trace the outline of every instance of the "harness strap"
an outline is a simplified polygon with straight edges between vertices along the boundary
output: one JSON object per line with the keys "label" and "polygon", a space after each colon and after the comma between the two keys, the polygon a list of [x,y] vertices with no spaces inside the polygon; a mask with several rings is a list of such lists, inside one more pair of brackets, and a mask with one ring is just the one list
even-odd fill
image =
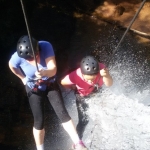
{"label": "harness strap", "polygon": [[45,85],[49,86],[51,84],[50,81],[51,80],[53,80],[53,83],[55,81],[55,77],[51,77],[46,80],[39,79],[35,81],[35,85],[33,89],[37,90],[38,88],[38,86],[42,85],[46,84]]}
{"label": "harness strap", "polygon": [[31,89],[27,92],[27,96],[29,97],[34,93],[38,94],[39,95],[44,95],[45,93],[45,91],[42,91],[38,89],[38,86],[45,84],[47,87],[50,87],[51,83],[50,80],[53,80],[53,83],[55,81],[55,77],[52,77],[47,80],[43,80],[41,79],[34,81],[35,83],[35,85],[33,89]]}

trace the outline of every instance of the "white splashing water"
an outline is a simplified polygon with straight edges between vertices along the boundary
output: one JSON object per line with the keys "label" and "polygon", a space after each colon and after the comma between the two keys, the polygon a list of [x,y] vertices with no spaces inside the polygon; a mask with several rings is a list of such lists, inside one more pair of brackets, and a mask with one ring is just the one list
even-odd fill
{"label": "white splashing water", "polygon": [[[149,64],[146,58],[146,54],[147,50],[139,47],[138,45],[135,54],[129,42],[128,45],[123,47],[116,52],[113,59],[115,62],[110,66],[111,70],[110,72],[113,78],[114,82],[113,86],[109,88],[103,87],[101,93],[97,93],[96,96],[89,99],[87,101],[89,104],[89,108],[88,112],[89,118],[89,123],[86,128],[83,139],[87,145],[90,150],[149,150],[150,148],[150,94],[150,85],[148,76],[150,72]],[[100,56],[100,60],[107,62],[108,58],[105,58],[106,54],[106,50],[101,50],[99,54]],[[100,47],[99,45],[95,46]]]}
{"label": "white splashing water", "polygon": [[122,90],[123,88],[115,80],[113,86],[110,88],[103,87],[102,92],[97,94],[96,96],[86,101],[89,103],[89,108],[88,112],[87,112],[90,118],[89,124],[87,125],[85,133],[83,138],[90,150],[149,150],[150,146],[150,107],[138,102],[141,100],[136,98],[144,94],[143,99],[148,97],[147,90],[142,93],[136,93],[132,94],[133,99],[124,95]]}

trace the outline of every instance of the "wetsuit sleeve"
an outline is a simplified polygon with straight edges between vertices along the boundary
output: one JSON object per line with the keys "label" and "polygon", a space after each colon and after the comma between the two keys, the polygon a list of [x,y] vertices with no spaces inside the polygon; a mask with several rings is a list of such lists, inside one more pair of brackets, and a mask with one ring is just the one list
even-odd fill
{"label": "wetsuit sleeve", "polygon": [[18,55],[16,51],[11,57],[9,61],[12,66],[12,67],[17,68],[21,67],[20,66],[21,60]]}

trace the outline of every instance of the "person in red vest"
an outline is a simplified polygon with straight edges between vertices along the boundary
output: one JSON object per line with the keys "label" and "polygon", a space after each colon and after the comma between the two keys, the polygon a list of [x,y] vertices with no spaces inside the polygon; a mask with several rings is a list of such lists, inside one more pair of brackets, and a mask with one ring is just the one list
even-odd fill
{"label": "person in red vest", "polygon": [[98,60],[93,56],[86,56],[81,60],[80,67],[68,74],[64,77],[61,80],[61,85],[62,85],[67,88],[71,88],[75,89],[76,101],[79,119],[78,125],[77,126],[77,130],[80,137],[81,138],[82,138],[85,127],[87,125],[88,121],[88,116],[86,112],[88,107],[89,107],[85,99],[88,97],[92,97],[93,93],[97,92],[101,87],[104,84],[109,87],[113,84],[113,80],[108,70],[104,64],[98,62]]}

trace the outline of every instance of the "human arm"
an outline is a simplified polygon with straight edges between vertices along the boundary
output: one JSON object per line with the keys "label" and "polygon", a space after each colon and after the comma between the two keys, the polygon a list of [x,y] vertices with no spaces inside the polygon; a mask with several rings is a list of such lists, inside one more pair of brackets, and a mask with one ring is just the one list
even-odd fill
{"label": "human arm", "polygon": [[45,71],[45,76],[51,77],[55,75],[57,71],[56,63],[55,56],[51,56],[53,57],[48,57],[46,60],[46,64],[48,69],[46,70]]}
{"label": "human arm", "polygon": [[73,71],[65,76],[60,80],[61,85],[62,85],[66,88],[76,89],[76,71],[77,70]]}
{"label": "human arm", "polygon": [[52,46],[51,43],[50,43],[46,41],[39,41],[40,53],[40,58],[43,59],[39,61],[43,62],[47,63],[45,64],[47,65],[43,64],[43,67],[46,67],[46,69],[42,68],[39,68],[39,72],[38,70],[35,74],[38,78],[41,78],[45,76],[47,77],[51,77],[55,75],[57,71],[57,69],[55,57],[54,51]]}
{"label": "human arm", "polygon": [[100,75],[102,76],[104,84],[109,87],[113,84],[113,80],[110,74],[109,73],[108,69],[106,68],[104,68],[100,70]]}
{"label": "human arm", "polygon": [[60,80],[62,81],[60,82],[62,86],[68,89],[72,89],[75,90],[76,89],[76,85],[74,84],[68,84],[65,80],[64,78]]}
{"label": "human arm", "polygon": [[26,84],[26,79],[25,81],[26,78],[21,71],[20,68],[16,68],[12,66],[12,65],[9,60],[9,64],[8,64],[10,69],[17,77],[21,79],[24,85]]}
{"label": "human arm", "polygon": [[43,76],[50,77],[54,76],[56,74],[57,70],[55,56],[52,56],[45,59],[45,60],[47,67],[47,69],[39,69],[39,71],[36,71],[35,75],[39,78],[42,78]]}

